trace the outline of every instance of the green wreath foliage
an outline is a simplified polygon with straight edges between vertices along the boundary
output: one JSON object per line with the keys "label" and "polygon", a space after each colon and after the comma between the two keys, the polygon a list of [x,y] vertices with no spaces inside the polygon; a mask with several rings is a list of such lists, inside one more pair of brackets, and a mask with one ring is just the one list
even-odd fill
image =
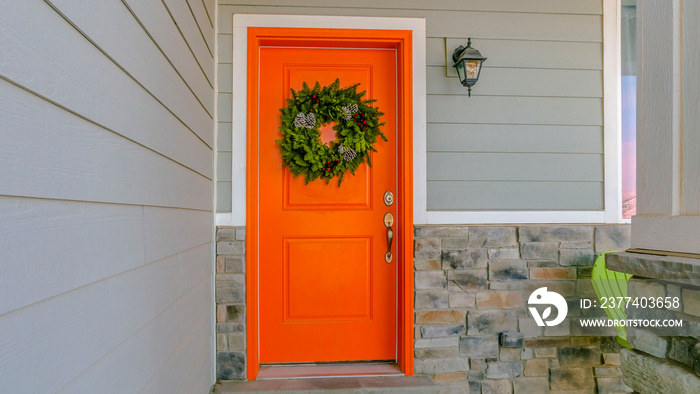
{"label": "green wreath foliage", "polygon": [[[286,100],[288,105],[280,109],[282,138],[276,141],[280,148],[284,167],[288,167],[295,177],[304,174],[306,184],[320,178],[328,184],[333,177],[338,177],[339,187],[347,171],[354,175],[358,167],[365,162],[371,167],[370,152],[377,152],[374,146],[379,138],[389,141],[380,129],[385,123],[378,120],[384,114],[377,108],[370,105],[377,100],[363,100],[366,91],[357,92],[358,84],[341,88],[339,78],[330,85],[322,87],[317,81],[312,89],[304,82],[300,91],[291,90],[291,98]],[[320,128],[330,123],[336,123],[332,128],[336,133],[336,140],[324,145],[320,139],[321,133]]]}

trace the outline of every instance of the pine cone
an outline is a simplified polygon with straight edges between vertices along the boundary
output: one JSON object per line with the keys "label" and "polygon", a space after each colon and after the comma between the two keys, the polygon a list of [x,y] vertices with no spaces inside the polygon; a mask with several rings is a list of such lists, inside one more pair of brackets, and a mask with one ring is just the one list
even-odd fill
{"label": "pine cone", "polygon": [[357,104],[352,104],[348,106],[345,106],[341,108],[344,113],[345,114],[341,116],[344,120],[348,120],[352,119],[352,115],[357,112],[359,108]]}
{"label": "pine cone", "polygon": [[304,114],[300,112],[296,116],[293,123],[295,127],[305,127],[306,123],[306,118]]}
{"label": "pine cone", "polygon": [[344,148],[343,144],[340,144],[337,149],[340,154],[344,154],[345,152],[345,146]]}
{"label": "pine cone", "polygon": [[301,112],[296,115],[293,123],[295,127],[303,127],[309,129],[314,128],[316,124],[316,119],[314,113],[310,113],[305,115]]}
{"label": "pine cone", "polygon": [[346,149],[344,153],[343,152],[343,157],[345,161],[351,161],[357,157],[357,152],[356,154],[355,150],[350,148],[351,149]]}

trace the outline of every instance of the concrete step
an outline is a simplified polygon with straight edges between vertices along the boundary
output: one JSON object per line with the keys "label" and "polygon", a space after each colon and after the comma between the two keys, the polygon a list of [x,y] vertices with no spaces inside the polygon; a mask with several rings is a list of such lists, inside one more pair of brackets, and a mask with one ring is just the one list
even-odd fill
{"label": "concrete step", "polygon": [[244,392],[265,393],[276,393],[280,392],[291,393],[306,393],[310,392],[319,393],[349,394],[372,393],[439,393],[440,389],[429,377],[403,376],[382,376],[380,377],[352,377],[330,378],[284,379],[247,381],[229,381],[215,385],[212,394],[220,394]]}

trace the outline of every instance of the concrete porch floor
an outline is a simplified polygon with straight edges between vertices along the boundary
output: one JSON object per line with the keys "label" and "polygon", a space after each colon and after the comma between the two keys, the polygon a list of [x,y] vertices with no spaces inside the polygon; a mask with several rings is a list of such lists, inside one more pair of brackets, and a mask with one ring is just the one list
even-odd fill
{"label": "concrete porch floor", "polygon": [[229,381],[215,385],[212,394],[219,394],[243,392],[268,393],[280,392],[291,393],[351,393],[355,394],[364,393],[440,393],[442,388],[438,386],[428,377],[383,376],[379,377],[358,377],[287,379],[244,381]]}

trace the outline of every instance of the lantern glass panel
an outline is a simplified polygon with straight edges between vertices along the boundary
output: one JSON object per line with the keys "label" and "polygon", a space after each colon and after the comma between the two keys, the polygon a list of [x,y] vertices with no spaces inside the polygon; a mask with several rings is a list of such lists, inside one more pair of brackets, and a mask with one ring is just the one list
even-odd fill
{"label": "lantern glass panel", "polygon": [[476,80],[479,75],[479,70],[481,61],[479,60],[467,60],[463,63],[465,64],[466,74],[466,78],[469,80]]}
{"label": "lantern glass panel", "polygon": [[455,68],[458,74],[460,81],[464,81],[465,79],[465,67],[464,62],[460,62],[455,65]]}

